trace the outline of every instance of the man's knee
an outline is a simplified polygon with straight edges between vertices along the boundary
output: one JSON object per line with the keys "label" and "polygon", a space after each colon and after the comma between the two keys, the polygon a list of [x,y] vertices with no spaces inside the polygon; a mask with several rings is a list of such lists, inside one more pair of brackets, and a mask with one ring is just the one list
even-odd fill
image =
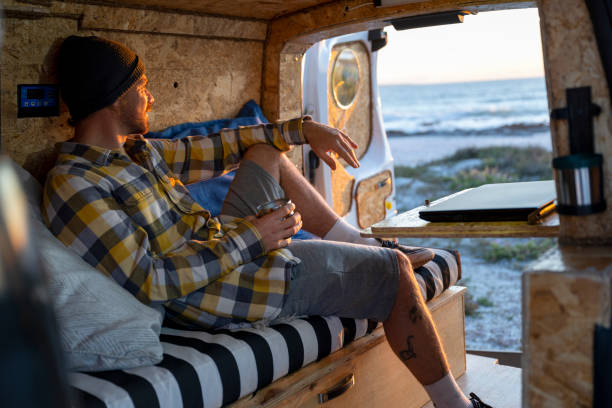
{"label": "man's knee", "polygon": [[250,147],[242,157],[255,163],[264,169],[278,181],[280,178],[280,161],[283,156],[283,153],[274,147],[266,144],[257,144]]}
{"label": "man's knee", "polygon": [[410,261],[408,257],[403,253],[395,248],[394,252],[397,260],[399,271],[399,291],[420,292],[420,288],[416,279],[414,275],[413,269]]}
{"label": "man's knee", "polygon": [[400,272],[405,271],[412,273],[413,269],[411,263],[409,259],[404,253],[397,249],[392,250],[394,251],[397,261]]}

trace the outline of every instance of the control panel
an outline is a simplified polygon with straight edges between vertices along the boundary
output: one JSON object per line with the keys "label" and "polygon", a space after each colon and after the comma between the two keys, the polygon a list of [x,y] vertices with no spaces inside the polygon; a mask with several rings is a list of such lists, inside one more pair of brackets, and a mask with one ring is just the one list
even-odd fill
{"label": "control panel", "polygon": [[58,86],[54,84],[19,84],[17,92],[18,98],[18,112],[17,117],[38,117],[59,116],[59,111]]}

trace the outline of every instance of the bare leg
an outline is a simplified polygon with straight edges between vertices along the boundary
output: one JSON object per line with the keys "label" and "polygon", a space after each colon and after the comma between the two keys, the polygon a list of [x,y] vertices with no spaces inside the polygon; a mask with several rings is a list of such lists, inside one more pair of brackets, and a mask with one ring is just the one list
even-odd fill
{"label": "bare leg", "polygon": [[287,195],[295,203],[297,211],[302,215],[303,229],[322,237],[329,231],[339,218],[319,193],[300,173],[284,154],[275,148],[264,144],[259,144],[249,148],[244,157],[254,162],[263,168],[277,180]]}
{"label": "bare leg", "polygon": [[400,272],[398,294],[393,308],[387,320],[383,322],[386,336],[389,343],[394,352],[410,370],[421,384],[426,385],[434,383],[449,372],[449,367],[430,313],[421,294],[420,290],[412,271],[412,267],[407,257],[399,251],[395,250]]}

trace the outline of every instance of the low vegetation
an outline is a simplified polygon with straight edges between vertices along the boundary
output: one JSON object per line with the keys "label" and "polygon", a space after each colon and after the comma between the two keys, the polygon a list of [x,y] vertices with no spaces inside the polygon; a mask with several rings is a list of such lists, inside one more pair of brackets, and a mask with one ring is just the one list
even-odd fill
{"label": "low vegetation", "polygon": [[505,260],[509,261],[520,262],[530,261],[535,259],[554,246],[556,242],[553,238],[533,238],[525,241],[517,242],[512,239],[499,240],[495,241],[491,240],[481,240],[478,246],[479,250],[474,252],[476,255],[488,262],[493,263]]}
{"label": "low vegetation", "polygon": [[455,174],[455,177],[449,177],[445,180],[448,184],[451,191],[460,191],[468,188],[472,188],[480,186],[484,184],[509,182],[516,181],[506,174],[499,171],[497,167],[486,167],[483,169],[474,168],[469,170],[463,170]]}
{"label": "low vegetation", "polygon": [[[540,147],[529,146],[525,147],[503,146],[480,148],[467,148],[459,150],[453,155],[418,166],[395,166],[395,177],[412,179],[421,183],[417,193],[422,196],[431,200],[436,199],[454,192],[490,183],[529,181],[552,179],[551,153]],[[409,208],[400,208],[401,211]]]}
{"label": "low vegetation", "polygon": [[468,291],[469,292],[465,292],[464,303],[464,311],[466,316],[472,317],[476,317],[480,314],[479,313],[478,311],[479,305],[478,303],[474,301],[473,295]]}
{"label": "low vegetation", "polygon": [[[502,146],[502,147],[468,148],[460,150],[450,156],[424,164],[415,166],[396,166],[395,171],[396,178],[404,178],[399,185],[396,198],[400,211],[405,211],[420,205],[424,199],[433,200],[467,188],[471,188],[490,183],[529,181],[552,179],[551,153],[542,148],[529,146],[525,147]],[[555,245],[556,241],[550,238],[464,239],[436,239],[410,240],[410,244],[435,247],[449,247],[459,250],[465,260],[471,258],[478,263],[493,264],[506,261],[519,273],[525,267],[527,262],[534,260]],[[499,306],[494,299],[485,293],[474,295],[468,290],[464,300],[466,316],[478,319],[496,310]],[[466,275],[458,284],[470,288],[470,276]]]}
{"label": "low vegetation", "polygon": [[479,297],[476,301],[476,303],[480,306],[486,307],[490,307],[494,306],[494,304],[489,298],[485,296],[486,297]]}

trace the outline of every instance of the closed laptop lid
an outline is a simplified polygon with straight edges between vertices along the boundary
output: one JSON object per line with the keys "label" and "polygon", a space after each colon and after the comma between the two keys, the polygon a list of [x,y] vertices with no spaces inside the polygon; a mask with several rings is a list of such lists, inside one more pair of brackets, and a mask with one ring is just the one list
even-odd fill
{"label": "closed laptop lid", "polygon": [[544,181],[488,184],[476,188],[465,190],[461,193],[442,202],[434,204],[419,212],[420,217],[429,221],[498,221],[527,220],[528,214],[546,205],[556,198],[556,192],[553,179]]}

